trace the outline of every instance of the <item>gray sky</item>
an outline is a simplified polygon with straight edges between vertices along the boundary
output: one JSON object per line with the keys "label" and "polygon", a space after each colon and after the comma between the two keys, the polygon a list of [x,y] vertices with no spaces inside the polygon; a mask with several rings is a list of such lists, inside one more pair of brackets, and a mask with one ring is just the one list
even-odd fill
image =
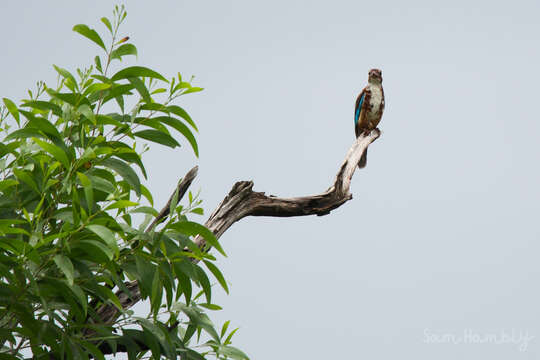
{"label": "gray sky", "polygon": [[[180,102],[199,125],[200,160],[196,160],[188,146],[174,151],[155,146],[146,159],[157,208],[162,207],[179,177],[197,163],[201,168],[194,189],[200,188],[208,215],[238,180],[254,180],[256,190],[282,196],[297,196],[323,192],[329,185],[354,138],[353,119],[354,99],[366,82],[370,67],[382,68],[387,106],[380,126],[384,135],[370,147],[368,166],[353,178],[353,200],[325,217],[280,219],[248,218],[234,225],[221,239],[229,257],[219,261],[232,288],[230,297],[217,290],[216,302],[225,307],[213,316],[221,323],[228,319],[241,328],[233,342],[255,359],[389,359],[401,357],[420,359],[537,359],[540,354],[539,230],[540,196],[538,94],[540,54],[538,17],[540,5],[537,1],[327,1],[175,1],[129,2],[125,32],[139,49],[138,65],[150,66],[167,75],[196,75],[195,83],[207,89]],[[70,69],[90,63],[100,49],[70,30],[74,24],[84,23],[105,32],[98,19],[112,13],[111,2],[4,1],[0,4],[2,42],[0,95],[20,100],[37,79],[54,82],[52,63]]]}

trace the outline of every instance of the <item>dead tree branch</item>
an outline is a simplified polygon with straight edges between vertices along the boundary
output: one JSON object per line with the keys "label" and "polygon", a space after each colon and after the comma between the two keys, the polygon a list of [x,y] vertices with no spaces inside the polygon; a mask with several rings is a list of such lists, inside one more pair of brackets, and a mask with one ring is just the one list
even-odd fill
{"label": "dead tree branch", "polygon": [[[351,147],[340,167],[332,186],[322,194],[301,197],[287,198],[281,198],[267,195],[263,192],[254,192],[252,189],[254,185],[252,181],[241,181],[236,183],[227,196],[213,213],[205,224],[218,238],[233,224],[247,216],[258,216],[285,217],[315,215],[321,216],[329,213],[353,197],[349,192],[352,177],[362,155],[371,143],[380,136],[380,131],[376,128],[368,134],[364,134],[358,137]],[[200,247],[205,245],[204,239],[198,237],[194,240]]]}

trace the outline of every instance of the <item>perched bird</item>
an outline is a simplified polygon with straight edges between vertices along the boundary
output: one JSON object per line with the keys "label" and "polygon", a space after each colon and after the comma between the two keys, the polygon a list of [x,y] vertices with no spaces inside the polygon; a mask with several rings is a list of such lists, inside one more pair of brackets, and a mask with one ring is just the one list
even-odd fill
{"label": "perched bird", "polygon": [[[355,132],[357,137],[376,128],[380,121],[385,107],[384,93],[382,85],[382,72],[378,69],[370,69],[368,76],[368,84],[358,96],[356,100],[354,120],[355,124]],[[358,166],[361,168],[365,167],[367,162],[367,148],[359,162]]]}

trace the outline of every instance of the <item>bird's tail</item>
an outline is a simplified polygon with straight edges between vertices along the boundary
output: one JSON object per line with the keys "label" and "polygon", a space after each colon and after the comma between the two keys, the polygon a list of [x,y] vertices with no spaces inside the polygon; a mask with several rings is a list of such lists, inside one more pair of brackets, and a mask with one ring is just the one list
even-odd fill
{"label": "bird's tail", "polygon": [[359,159],[358,167],[361,169],[365,167],[367,163],[367,149],[366,149],[363,154],[360,160]]}

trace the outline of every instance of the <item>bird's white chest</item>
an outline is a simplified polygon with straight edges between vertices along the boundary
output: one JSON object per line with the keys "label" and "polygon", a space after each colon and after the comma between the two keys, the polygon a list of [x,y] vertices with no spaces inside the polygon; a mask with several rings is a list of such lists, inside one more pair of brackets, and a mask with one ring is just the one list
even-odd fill
{"label": "bird's white chest", "polygon": [[369,89],[371,91],[370,104],[370,110],[371,108],[370,114],[374,115],[378,113],[380,110],[382,106],[383,100],[383,94],[381,86],[371,85],[370,84]]}

